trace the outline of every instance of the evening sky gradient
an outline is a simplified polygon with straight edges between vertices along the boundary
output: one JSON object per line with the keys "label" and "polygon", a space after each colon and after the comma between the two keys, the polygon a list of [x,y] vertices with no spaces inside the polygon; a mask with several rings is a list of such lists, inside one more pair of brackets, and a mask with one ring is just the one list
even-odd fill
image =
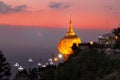
{"label": "evening sky gradient", "polygon": [[105,31],[110,31],[114,28],[118,27],[120,23],[120,7],[119,9],[120,4],[120,0],[0,0],[0,48],[3,52],[7,58],[7,60],[13,64],[13,63],[18,62],[22,65],[27,65],[27,60],[30,56],[31,57],[35,60],[37,60],[35,62],[39,61],[39,58],[42,58],[45,62],[45,58],[46,60],[53,54],[57,55],[59,53],[57,50],[57,45],[60,39],[65,36],[65,34],[69,26],[69,18],[71,14],[72,16],[73,27],[76,33],[81,39],[82,42],[94,41],[98,41],[97,40],[99,34],[104,34]]}
{"label": "evening sky gradient", "polygon": [[74,27],[75,27],[83,29],[105,29],[106,25],[106,22],[109,27],[109,29],[112,29],[120,24],[120,11],[119,7],[120,3],[120,0],[0,0],[0,24],[18,25],[25,26],[30,26],[39,27],[43,26],[48,27],[56,27],[60,28],[63,27],[65,28],[68,24],[69,16],[72,14],[73,23]]}

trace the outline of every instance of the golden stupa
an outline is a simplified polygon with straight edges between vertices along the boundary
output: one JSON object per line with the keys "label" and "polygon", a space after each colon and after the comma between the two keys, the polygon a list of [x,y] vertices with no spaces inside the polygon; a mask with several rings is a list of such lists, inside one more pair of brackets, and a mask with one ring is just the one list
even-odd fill
{"label": "golden stupa", "polygon": [[64,55],[64,61],[66,61],[71,54],[73,54],[72,48],[71,48],[75,42],[78,46],[79,43],[81,43],[81,41],[79,37],[77,36],[73,30],[71,16],[70,18],[70,25],[68,30],[65,36],[62,38],[58,44],[58,49],[60,53]]}

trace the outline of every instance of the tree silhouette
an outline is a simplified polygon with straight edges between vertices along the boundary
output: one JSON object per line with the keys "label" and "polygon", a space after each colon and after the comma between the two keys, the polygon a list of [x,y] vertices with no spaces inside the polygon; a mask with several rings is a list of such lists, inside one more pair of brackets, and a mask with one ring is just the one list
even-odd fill
{"label": "tree silhouette", "polygon": [[113,31],[112,31],[116,36],[120,37],[120,27],[113,29]]}
{"label": "tree silhouette", "polygon": [[11,68],[10,64],[6,61],[6,59],[3,54],[1,50],[0,52],[0,80],[9,80],[9,78],[11,74],[10,72]]}
{"label": "tree silhouette", "polygon": [[115,40],[115,42],[114,48],[116,48],[120,49],[120,27],[113,29],[112,33],[116,35],[115,36],[119,37]]}

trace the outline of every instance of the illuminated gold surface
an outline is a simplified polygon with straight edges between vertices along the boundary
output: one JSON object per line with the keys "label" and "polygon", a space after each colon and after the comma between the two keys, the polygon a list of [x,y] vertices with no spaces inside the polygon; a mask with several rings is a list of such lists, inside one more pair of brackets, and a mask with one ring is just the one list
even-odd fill
{"label": "illuminated gold surface", "polygon": [[60,40],[59,44],[58,45],[58,49],[60,53],[65,54],[72,54],[72,49],[71,48],[73,44],[74,43],[78,44],[81,43],[80,38],[76,35],[72,36],[66,36]]}
{"label": "illuminated gold surface", "polygon": [[73,30],[72,25],[72,21],[70,17],[70,26],[66,34],[66,36],[61,39],[58,45],[58,48],[59,52],[63,54],[64,56],[64,60],[68,60],[67,59],[73,52],[71,47],[72,47],[74,42],[75,43],[78,45],[80,42],[81,44],[81,41],[79,37],[77,36]]}

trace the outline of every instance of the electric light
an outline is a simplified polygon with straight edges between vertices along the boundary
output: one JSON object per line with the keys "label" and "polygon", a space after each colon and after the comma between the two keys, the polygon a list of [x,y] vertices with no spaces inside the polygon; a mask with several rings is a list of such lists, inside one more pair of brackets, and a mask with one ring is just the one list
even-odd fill
{"label": "electric light", "polygon": [[48,61],[51,62],[52,60],[52,58],[49,58]]}
{"label": "electric light", "polygon": [[14,66],[17,67],[20,65],[17,63],[15,63]]}
{"label": "electric light", "polygon": [[62,54],[58,54],[58,58],[60,59],[64,57],[63,56]]}
{"label": "electric light", "polygon": [[48,64],[49,63],[44,64],[47,66]]}
{"label": "electric light", "polygon": [[45,68],[46,66],[47,65],[43,65],[41,66]]}
{"label": "electric light", "polygon": [[54,59],[55,62],[59,60],[58,59],[56,56]]}
{"label": "electric light", "polygon": [[102,37],[102,35],[100,35],[97,37],[101,39]]}
{"label": "electric light", "polygon": [[51,62],[50,61],[50,65],[53,65],[55,63]]}
{"label": "electric light", "polygon": [[36,65],[41,66],[42,64],[40,62]]}
{"label": "electric light", "polygon": [[93,45],[93,41],[88,42],[92,45]]}
{"label": "electric light", "polygon": [[28,60],[29,64],[30,62],[29,67],[29,71],[31,71],[31,63],[34,61],[32,60],[34,59],[30,58]]}
{"label": "electric light", "polygon": [[115,36],[116,41],[118,38],[118,36]]}
{"label": "electric light", "polygon": [[28,62],[33,62],[32,58],[30,58],[29,57]]}
{"label": "electric light", "polygon": [[22,68],[24,67],[20,66],[19,65],[18,70],[22,71],[24,69]]}
{"label": "electric light", "polygon": [[14,64],[14,67],[16,67],[16,73],[17,73],[19,65],[17,62]]}

